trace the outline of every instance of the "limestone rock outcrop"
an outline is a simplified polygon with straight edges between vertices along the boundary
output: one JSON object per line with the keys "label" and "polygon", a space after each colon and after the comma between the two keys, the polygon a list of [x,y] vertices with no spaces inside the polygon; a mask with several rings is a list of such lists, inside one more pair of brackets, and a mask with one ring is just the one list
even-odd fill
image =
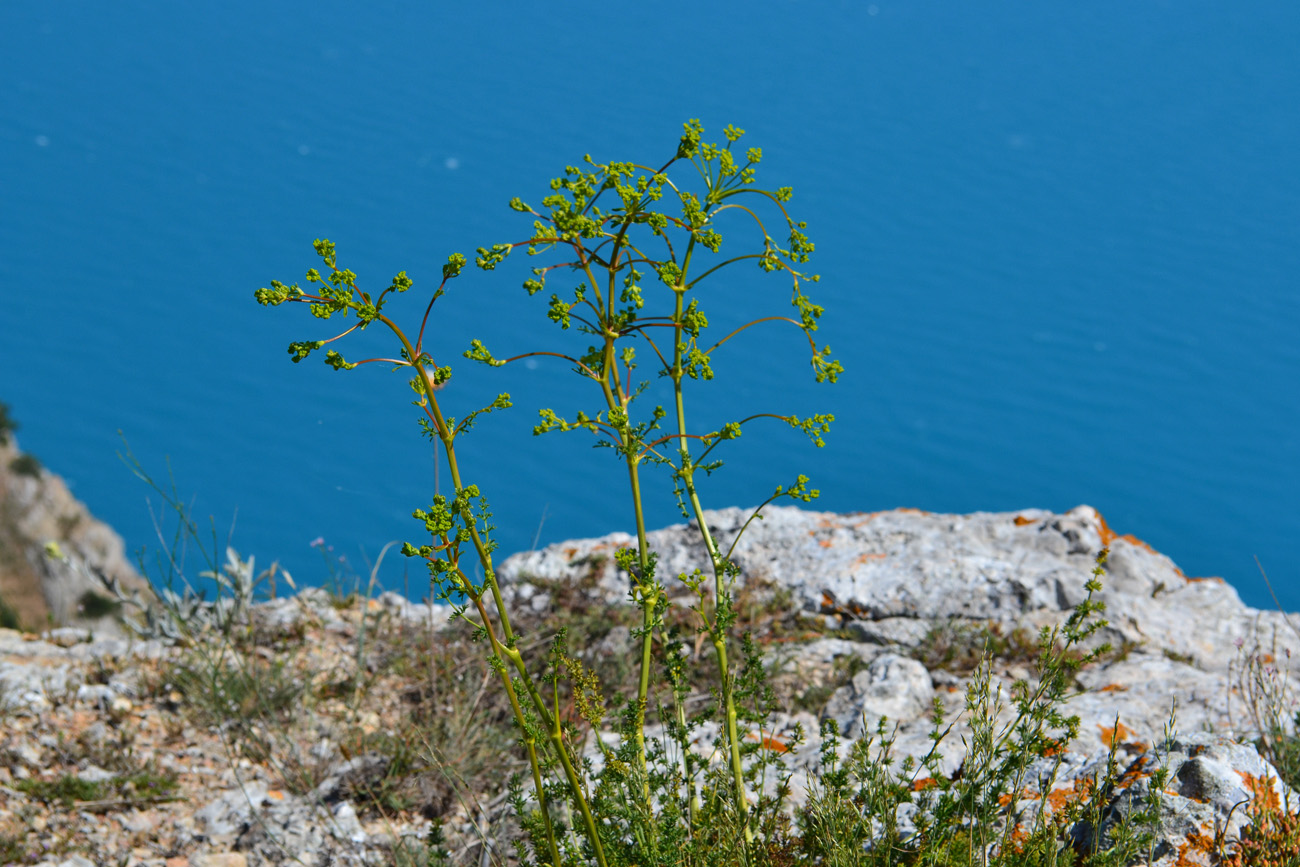
{"label": "limestone rock outcrop", "polygon": [[[1169,774],[1159,793],[1159,821],[1151,865],[1213,864],[1213,853],[1244,834],[1255,804],[1297,810],[1300,798],[1250,741],[1269,725],[1289,726],[1300,685],[1288,662],[1300,643],[1284,614],[1251,610],[1223,581],[1188,579],[1171,561],[1134,538],[1115,535],[1096,511],[1083,505],[1062,515],[1038,510],[941,516],[911,511],[841,515],[775,508],[736,547],[739,587],[762,597],[754,610],[798,627],[767,635],[767,683],[785,691],[784,709],[740,736],[783,768],[753,782],[769,793],[788,780],[790,808],[806,805],[829,754],[844,762],[856,744],[879,751],[884,729],[892,768],[912,767],[911,792],[971,773],[969,748],[979,734],[971,703],[981,701],[997,740],[1015,729],[1014,691],[1038,683],[1037,630],[1059,626],[1082,599],[1101,547],[1111,548],[1100,592],[1112,651],[1076,672],[1062,710],[1079,718],[1077,734],[1027,768],[1020,793],[1004,805],[1008,820],[1021,828],[1074,799],[1102,791],[1097,828],[1079,821],[1069,829],[1080,851],[1115,838],[1124,822],[1149,808],[1157,770]],[[153,750],[170,755],[161,718],[182,708],[185,697],[168,685],[150,694],[138,670],[185,654],[186,643],[90,637],[85,629],[54,629],[38,637],[0,631],[0,703],[17,723],[0,747],[16,777],[42,775],[53,726],[131,719],[154,731]],[[380,775],[387,766],[376,753],[343,754],[341,735],[317,715],[293,749],[329,766],[320,786],[300,796],[276,788],[273,775],[253,768],[254,780],[194,773],[187,803],[157,809],[185,852],[219,842],[256,863],[272,863],[272,836],[332,863],[360,863],[393,846],[353,808],[353,776]],[[301,670],[329,680],[352,665],[378,672],[411,646],[416,625],[421,646],[437,646],[466,625],[450,621],[447,607],[413,604],[394,593],[351,602],[308,588],[291,597],[257,602],[240,614],[255,644],[250,651],[271,665],[301,653],[313,660]],[[569,541],[510,558],[500,565],[503,594],[521,621],[583,614],[590,643],[573,651],[589,663],[637,653],[624,610],[630,585],[613,558],[633,537],[614,534],[598,539]],[[651,532],[662,579],[678,605],[694,599],[674,576],[708,566],[690,525]],[[28,544],[44,546],[40,529],[62,514],[58,486],[43,475],[4,489],[4,504],[38,504]],[[395,722],[424,687],[406,684],[356,719],[373,731]],[[682,745],[708,763],[722,762],[717,721],[704,721]],[[112,557],[68,533],[53,541],[102,572]],[[504,810],[503,795],[489,792],[492,810],[460,817],[465,841]],[[749,513],[731,508],[707,516],[726,546]],[[618,740],[608,726],[589,737],[586,756],[598,770],[606,759],[595,739]],[[949,731],[936,745],[932,710],[938,705]],[[669,731],[658,720],[646,728],[647,741],[665,742]],[[220,744],[214,734],[208,751],[185,757],[210,766]],[[428,827],[405,824],[390,834],[417,839]],[[896,818],[904,831],[918,815],[905,803]],[[134,819],[125,813],[114,819],[124,840]],[[970,662],[984,648],[991,649],[987,669]],[[842,737],[828,744],[823,735],[834,721]],[[924,771],[915,763],[934,751]]]}
{"label": "limestone rock outcrop", "polygon": [[[904,509],[878,513],[834,514],[770,506],[737,543],[733,557],[741,569],[738,586],[755,579],[786,590],[795,608],[836,618],[847,633],[880,650],[915,648],[930,631],[952,621],[995,625],[1006,635],[1018,628],[1031,635],[1062,622],[1082,599],[1100,548],[1110,546],[1101,598],[1109,625],[1098,635],[1126,653],[1084,674],[1081,680],[1098,691],[1082,698],[1076,710],[1091,725],[1112,726],[1116,712],[1149,743],[1157,737],[1175,699],[1184,725],[1243,734],[1250,721],[1230,717],[1233,692],[1252,648],[1277,657],[1300,653],[1300,638],[1282,613],[1250,609],[1222,578],[1189,578],[1168,558],[1133,537],[1117,535],[1092,507],[1080,506],[1063,514],[1033,509],[1016,512],[943,515]],[[614,550],[635,543],[627,534],[617,533],[597,539],[574,540],[508,558],[498,572],[507,587],[527,586],[533,603],[549,582],[580,582],[588,594],[608,603],[627,599],[629,579],[614,563]],[[650,546],[658,554],[659,576],[671,593],[686,594],[676,575],[709,567],[694,525],[677,525],[649,533]],[[732,508],[706,513],[714,535],[726,548],[751,511]]]}
{"label": "limestone rock outcrop", "polygon": [[153,596],[149,582],[140,576],[127,559],[123,539],[109,526],[96,518],[70,492],[64,480],[19,450],[12,435],[0,444],[0,597],[18,616],[20,623],[30,629],[70,626],[93,627],[101,633],[120,634],[114,615],[117,605],[105,582],[116,580],[126,593],[138,592],[148,599]]}
{"label": "limestone rock outcrop", "polygon": [[[1104,839],[1145,797],[1152,770],[1164,764],[1173,776],[1161,805],[1161,830],[1153,865],[1208,863],[1207,840],[1241,833],[1243,806],[1256,798],[1300,808],[1300,799],[1281,782],[1274,768],[1248,742],[1271,724],[1291,726],[1300,684],[1286,660],[1300,653],[1300,636],[1283,613],[1250,609],[1224,580],[1189,578],[1168,558],[1134,537],[1115,534],[1096,510],[1082,505],[1061,515],[1043,510],[944,516],[903,509],[880,513],[840,515],[770,507],[735,546],[739,588],[750,582],[779,589],[795,610],[827,620],[832,636],[771,648],[769,663],[811,683],[826,683],[837,669],[853,672],[814,713],[779,716],[761,737],[778,744],[799,725],[810,737],[781,757],[790,774],[796,801],[822,747],[816,723],[830,719],[852,740],[875,732],[882,716],[888,720],[894,758],[921,758],[932,749],[930,707],[936,696],[954,729],[935,750],[943,774],[959,772],[971,730],[965,705],[973,674],[920,663],[945,636],[981,628],[986,636],[1015,636],[1030,647],[1041,629],[1059,627],[1082,600],[1102,546],[1110,548],[1099,594],[1108,625],[1092,638],[1090,647],[1105,639],[1115,649],[1080,672],[1064,711],[1080,718],[1078,734],[1061,756],[1049,802],[1095,779],[1112,747],[1124,781],[1107,808],[1098,839]],[[508,597],[528,596],[530,606],[542,606],[556,582],[574,583],[591,598],[610,604],[628,600],[629,577],[619,570],[612,555],[635,540],[618,532],[598,539],[570,541],[510,558],[498,570]],[[680,603],[690,600],[678,574],[710,569],[694,525],[677,525],[648,534],[659,565],[658,577]],[[989,684],[997,725],[1008,726],[1014,719],[1012,685],[1036,680],[1030,659],[994,659]],[[735,508],[705,513],[714,536],[726,550],[751,512]],[[708,754],[711,733],[703,730],[697,749]],[[1283,703],[1270,723],[1262,704]]]}

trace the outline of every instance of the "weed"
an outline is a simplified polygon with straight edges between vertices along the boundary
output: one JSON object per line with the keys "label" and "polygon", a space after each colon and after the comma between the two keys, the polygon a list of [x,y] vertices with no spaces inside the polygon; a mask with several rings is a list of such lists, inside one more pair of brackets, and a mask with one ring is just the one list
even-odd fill
{"label": "weed", "polygon": [[0,401],[0,445],[7,445],[13,432],[19,429],[20,425],[10,414],[9,407]]}
{"label": "weed", "polygon": [[395,867],[444,867],[451,864],[451,855],[445,845],[445,838],[441,821],[434,820],[423,839],[408,837],[402,837],[394,848],[393,855]]}
{"label": "weed", "polygon": [[1,596],[0,598],[0,628],[18,630],[21,626],[20,619],[16,611],[7,604]]}
{"label": "weed", "polygon": [[1034,635],[1027,629],[1017,626],[1008,633],[1003,625],[997,622],[984,623],[958,618],[953,618],[933,626],[911,654],[931,670],[944,670],[959,674],[968,674],[974,671],[984,659],[991,657],[1008,662],[1022,662],[1032,664],[1039,658],[1040,649]]}
{"label": "weed", "polygon": [[28,453],[23,453],[11,459],[9,463],[9,469],[16,475],[34,478],[39,478],[42,471],[42,466],[39,460],[35,456]]}
{"label": "weed", "polygon": [[25,841],[27,834],[20,832],[16,833],[0,832],[0,864],[12,864],[27,863],[31,853]]}
{"label": "weed", "polygon": [[132,774],[101,781],[86,780],[71,774],[64,774],[52,780],[26,779],[14,783],[17,789],[40,801],[68,808],[80,804],[109,801],[120,802],[122,806],[141,805],[169,799],[177,786],[175,775],[147,770],[142,770]]}
{"label": "weed", "polygon": [[303,686],[288,669],[288,661],[279,658],[272,661],[238,658],[229,654],[225,660],[214,660],[206,654],[201,657],[192,654],[171,665],[163,676],[164,689],[174,689],[184,697],[187,706],[195,712],[200,723],[207,725],[229,725],[245,727],[258,722],[279,721],[295,709],[297,700],[303,691]]}
{"label": "weed", "polygon": [[82,617],[88,619],[97,619],[120,615],[124,603],[92,590],[87,590],[78,598],[78,610]]}
{"label": "weed", "polygon": [[69,808],[75,801],[90,801],[99,800],[108,789],[104,782],[84,780],[72,774],[64,774],[52,780],[27,779],[16,782],[18,790],[46,803],[57,803]]}
{"label": "weed", "polygon": [[[687,382],[713,378],[712,353],[758,321],[780,320],[793,325],[807,336],[817,381],[834,381],[842,368],[812,340],[822,310],[804,295],[801,281],[816,281],[796,268],[806,262],[814,247],[785,208],[790,189],[768,191],[752,186],[762,151],[750,147],[741,163],[731,149],[744,132],[728,126],[724,146],[703,143],[700,123],[689,122],[674,157],[658,170],[630,163],[589,163],[591,172],[569,167],[537,210],[515,198],[510,208],[535,218],[528,240],[478,249],[477,265],[491,272],[519,245],[534,255],[561,248],[572,259],[536,269],[524,285],[530,296],[544,288],[548,273],[556,269],[583,277],[568,302],[553,294],[548,317],[566,331],[572,324],[601,343],[579,352],[544,350],[499,361],[476,339],[465,356],[493,366],[536,355],[562,358],[600,389],[601,406],[569,421],[544,408],[535,433],[584,429],[615,451],[627,468],[638,546],[618,553],[619,566],[632,578],[632,597],[643,615],[636,636],[641,645],[635,697],[626,703],[619,729],[625,745],[607,754],[606,770],[594,790],[582,767],[573,740],[584,726],[596,727],[605,713],[596,679],[568,649],[566,632],[559,632],[541,669],[530,668],[495,581],[489,509],[477,486],[463,484],[454,441],[483,415],[512,405],[507,394],[457,420],[444,415],[435,392],[452,374],[424,349],[425,330],[433,304],[465,266],[465,257],[453,254],[443,268],[443,283],[432,293],[414,341],[383,312],[385,304],[414,285],[404,271],[376,296],[359,288],[357,274],[339,267],[332,242],[315,242],[327,274],[310,269],[306,278],[314,293],[276,281],[255,293],[260,304],[308,303],[318,319],[355,314],[359,324],[339,336],[380,321],[400,342],[398,357],[349,362],[334,348],[324,358],[336,371],[379,361],[409,368],[425,434],[441,443],[455,489],[453,499],[435,495],[432,508],[413,513],[431,535],[431,544],[404,546],[404,555],[425,559],[436,588],[489,644],[494,669],[509,700],[529,761],[539,811],[525,826],[535,858],[559,865],[562,853],[586,852],[604,867],[606,846],[620,848],[622,830],[601,831],[601,823],[620,816],[639,845],[654,849],[683,832],[655,821],[652,771],[644,731],[652,697],[655,635],[673,640],[663,620],[667,596],[646,541],[640,471],[642,464],[668,467],[683,514],[693,513],[710,561],[711,589],[703,572],[679,576],[698,603],[692,609],[715,654],[719,702],[716,712],[724,733],[730,776],[726,787],[747,847],[754,839],[746,781],[748,775],[738,725],[762,720],[769,711],[762,689],[742,686],[746,671],[761,667],[747,649],[743,666],[729,662],[728,647],[737,618],[732,588],[739,571],[723,548],[705,523],[695,475],[721,466],[710,454],[756,419],[774,418],[804,432],[819,446],[833,417],[758,414],[704,434],[689,433],[682,394]],[[710,346],[701,337],[710,323],[692,294],[700,280],[721,269],[746,260],[793,279],[792,301],[799,318],[771,317],[746,324]],[[646,386],[633,383],[635,344],[645,341],[674,391],[675,431],[659,432],[668,411],[657,406],[643,421],[632,420],[632,404]],[[722,243],[720,215],[732,210],[745,226],[757,221],[758,249],[707,265]],[[640,312],[652,290],[641,282],[651,271],[670,293],[672,315],[651,316]],[[766,204],[789,229],[788,249],[773,241],[757,212]],[[567,838],[551,816],[563,804],[577,811],[582,838]],[[669,179],[668,170],[676,162],[699,173],[704,188],[695,193]],[[802,476],[770,497],[808,501],[817,495]],[[486,580],[476,585],[460,565],[463,548],[471,548]],[[288,350],[296,363],[336,339],[295,342]],[[575,703],[568,714],[560,705],[560,680],[570,682]],[[624,807],[602,816],[597,805],[617,792]],[[681,207],[679,215],[655,210],[665,193]],[[679,739],[703,720],[686,721],[678,707]],[[597,202],[608,191],[613,207],[605,211]],[[738,196],[755,195],[755,207],[744,206]],[[672,667],[681,656],[670,649],[666,659]],[[661,242],[660,259],[647,252]],[[699,828],[693,809],[687,827]],[[692,778],[689,759],[682,775]]]}
{"label": "weed", "polygon": [[1195,665],[1195,658],[1192,654],[1175,651],[1169,648],[1163,648],[1162,655],[1171,661],[1187,665]]}

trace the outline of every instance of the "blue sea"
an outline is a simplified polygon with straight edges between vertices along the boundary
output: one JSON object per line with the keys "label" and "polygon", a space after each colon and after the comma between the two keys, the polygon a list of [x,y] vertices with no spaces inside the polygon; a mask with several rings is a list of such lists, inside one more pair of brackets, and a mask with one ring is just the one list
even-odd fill
{"label": "blue sea", "polygon": [[[417,282],[394,315],[418,319],[448,254],[526,236],[530,223],[506,207],[511,196],[540,201],[549,180],[584,156],[658,164],[673,154],[684,120],[700,118],[711,141],[733,123],[765,154],[758,180],[795,189],[791,207],[815,243],[813,299],[827,308],[820,335],[846,367],[838,385],[815,385],[795,332],[747,332],[717,356],[717,379],[692,393],[701,428],[758,412],[833,412],[838,419],[823,450],[779,426],[749,429],[702,488],[707,506],[753,505],[803,471],[822,492],[817,508],[845,511],[910,507],[945,512],[1095,505],[1118,533],[1135,533],[1195,576],[1222,575],[1253,605],[1271,606],[1256,557],[1288,609],[1300,609],[1300,92],[1300,5],[1250,2],[842,2],[477,4],[7,1],[0,11],[0,398],[22,425],[18,438],[137,550],[159,551],[159,500],[117,456],[126,446],[165,485],[169,473],[209,540],[287,567],[301,585],[363,577],[387,541],[421,539],[410,513],[449,484],[418,429],[405,378],[378,364],[345,373],[288,361],[289,341],[332,336],[301,307],[259,308],[252,292],[317,265],[311,241],[329,237],[364,284],[381,288],[401,269]],[[464,474],[491,499],[502,552],[633,527],[623,468],[584,434],[531,436],[539,406],[567,414],[592,405],[585,384],[558,362],[491,370],[460,362],[443,399],[455,416],[506,390],[516,408],[484,419],[463,443]],[[439,364],[454,360],[475,336],[504,356],[556,341],[543,300],[520,290],[529,262],[512,260],[491,275],[469,268],[436,306],[430,341]],[[701,301],[718,328],[788,310],[788,284],[743,267],[718,276]],[[378,572],[385,586],[420,598],[428,577],[391,555]],[[650,476],[650,524],[680,521],[665,476]]]}

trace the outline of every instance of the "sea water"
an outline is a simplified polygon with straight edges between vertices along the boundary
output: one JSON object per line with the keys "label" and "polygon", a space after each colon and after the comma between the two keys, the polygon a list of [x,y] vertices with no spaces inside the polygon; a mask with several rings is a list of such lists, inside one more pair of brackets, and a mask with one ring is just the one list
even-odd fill
{"label": "sea water", "polygon": [[[878,2],[564,5],[416,4],[6,3],[0,15],[7,38],[0,64],[0,396],[22,425],[18,438],[137,549],[156,552],[169,541],[159,500],[116,455],[127,447],[164,487],[170,474],[210,545],[281,562],[305,585],[364,577],[388,540],[421,538],[410,512],[450,485],[417,427],[405,378],[380,365],[337,374],[316,360],[290,365],[287,342],[331,335],[302,308],[259,309],[252,291],[314,267],[313,238],[334,239],[343,265],[377,288],[404,269],[417,286],[394,312],[417,319],[449,253],[526,237],[530,223],[505,207],[512,196],[539,201],[549,179],[584,156],[658,164],[673,153],[683,120],[701,118],[712,141],[729,122],[765,151],[759,181],[796,190],[791,207],[815,243],[813,299],[827,308],[820,335],[846,367],[837,386],[814,385],[798,333],[777,328],[748,332],[717,355],[718,380],[692,388],[692,422],[704,430],[756,412],[833,412],[838,419],[823,450],[778,426],[752,425],[702,486],[707,505],[753,505],[803,471],[823,493],[814,507],[842,511],[912,507],[947,512],[1095,505],[1117,531],[1137,534],[1193,575],[1224,575],[1253,604],[1269,605],[1256,556],[1288,609],[1300,608],[1300,341],[1300,178],[1294,157],[1300,144],[1300,9],[1292,4],[1102,2],[1086,4]],[[505,356],[561,338],[519,286],[528,263],[512,261],[491,275],[468,269],[435,308],[430,340],[437,362],[457,365],[444,399],[455,416],[509,390],[516,408],[483,420],[461,446],[466,477],[490,497],[502,553],[632,527],[623,468],[582,433],[532,438],[537,408],[593,409],[594,394],[560,362],[487,370],[456,359],[474,336]],[[702,306],[720,328],[788,310],[789,285],[742,266],[702,289]],[[428,578],[390,552],[378,574],[388,587],[425,596]],[[649,524],[679,521],[666,475],[647,478]]]}

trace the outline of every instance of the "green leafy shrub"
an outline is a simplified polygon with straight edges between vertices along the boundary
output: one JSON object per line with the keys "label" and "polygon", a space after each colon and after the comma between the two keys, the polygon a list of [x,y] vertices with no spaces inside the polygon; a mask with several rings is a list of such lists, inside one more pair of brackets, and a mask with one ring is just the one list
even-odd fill
{"label": "green leafy shrub", "polygon": [[0,596],[0,628],[15,630],[21,629],[20,619],[16,611],[6,603],[4,599]]}
{"label": "green leafy shrub", "polygon": [[39,478],[42,468],[40,461],[33,455],[27,453],[23,453],[11,459],[9,463],[9,469],[17,475],[35,478]]}
{"label": "green leafy shrub", "polygon": [[9,407],[0,401],[0,445],[7,445],[9,441],[11,434],[21,426],[11,417]]}

